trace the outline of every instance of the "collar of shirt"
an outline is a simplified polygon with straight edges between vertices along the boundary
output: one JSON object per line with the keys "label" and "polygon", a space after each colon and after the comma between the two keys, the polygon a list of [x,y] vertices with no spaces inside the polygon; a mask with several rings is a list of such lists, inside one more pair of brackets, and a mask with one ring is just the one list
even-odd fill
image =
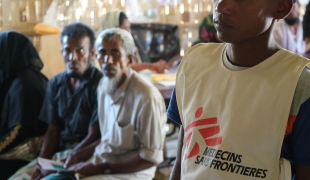
{"label": "collar of shirt", "polygon": [[131,77],[133,73],[133,70],[129,69],[127,73],[127,77],[124,83],[118,88],[116,90],[113,94],[110,95],[112,100],[113,100],[115,104],[119,99],[120,99],[125,96],[125,93],[130,81]]}
{"label": "collar of shirt", "polygon": [[68,75],[66,72],[63,72],[63,74],[60,80],[59,86],[62,86],[65,90],[68,97],[73,97],[78,94],[80,94],[81,91],[85,89],[83,88],[90,83],[95,79],[97,78],[95,76],[97,68],[92,65],[90,65],[90,66],[85,72],[82,81],[80,83],[78,88],[73,92],[69,89],[71,89],[69,84],[68,81],[69,76]]}

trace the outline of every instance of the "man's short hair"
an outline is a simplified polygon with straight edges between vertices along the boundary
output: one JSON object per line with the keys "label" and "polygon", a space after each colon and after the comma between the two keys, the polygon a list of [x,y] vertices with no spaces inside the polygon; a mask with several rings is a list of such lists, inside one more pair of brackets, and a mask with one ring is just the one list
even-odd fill
{"label": "man's short hair", "polygon": [[123,40],[122,41],[122,46],[125,50],[127,56],[130,55],[134,55],[135,53],[135,44],[132,36],[128,31],[118,28],[111,28],[103,31],[99,34],[95,44],[97,48],[102,42],[103,41],[114,41],[117,39]]}
{"label": "man's short hair", "polygon": [[63,37],[67,36],[68,38],[69,39],[80,38],[84,36],[88,36],[90,41],[90,49],[91,51],[94,47],[95,40],[96,40],[94,31],[88,26],[87,25],[82,23],[76,22],[77,23],[72,23],[68,25],[65,26],[61,33],[60,38],[62,44]]}

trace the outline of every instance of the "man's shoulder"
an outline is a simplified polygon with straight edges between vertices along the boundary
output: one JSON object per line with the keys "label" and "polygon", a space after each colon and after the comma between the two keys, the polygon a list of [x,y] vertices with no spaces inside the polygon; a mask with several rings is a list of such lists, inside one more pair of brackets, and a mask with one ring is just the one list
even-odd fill
{"label": "man's shoulder", "polygon": [[143,98],[147,98],[149,99],[161,97],[161,95],[159,91],[151,82],[144,79],[137,74],[139,73],[134,72],[133,73],[131,76],[130,89],[133,92],[131,93],[142,95],[145,97]]}
{"label": "man's shoulder", "polygon": [[[223,48],[225,47],[225,43],[199,43],[190,48],[186,54],[184,55],[189,55],[193,54],[193,53],[197,55],[196,52],[198,51],[207,52],[205,53],[209,53],[213,52],[208,50],[216,50],[222,47]],[[207,50],[209,51],[206,51]]]}
{"label": "man's shoulder", "polygon": [[97,98],[98,88],[102,88],[100,87],[104,85],[101,82],[103,75],[101,71],[95,67],[91,67],[91,75],[89,76],[88,83],[86,85],[87,87],[86,88],[90,91],[88,92],[95,93],[92,95],[96,95],[91,97]]}
{"label": "man's shoulder", "polygon": [[[299,108],[306,100],[310,98],[310,65],[308,64],[303,70],[300,76],[296,87],[293,103],[293,105],[297,106],[297,110],[295,107],[295,113],[293,114],[297,114]],[[298,104],[295,104],[296,103]]]}
{"label": "man's shoulder", "polygon": [[297,88],[299,89],[303,89],[309,92],[309,97],[310,95],[310,64],[309,64],[306,66],[305,67],[301,73],[300,78],[299,77]]}
{"label": "man's shoulder", "polygon": [[103,76],[102,72],[97,68],[93,66],[89,68],[92,70],[91,71],[90,80],[92,83],[93,84],[96,86],[98,86],[98,85],[100,81]]}
{"label": "man's shoulder", "polygon": [[66,71],[63,71],[50,78],[49,82],[54,84],[55,82],[57,84],[61,82],[66,79]]}
{"label": "man's shoulder", "polygon": [[222,54],[226,46],[226,44],[224,43],[201,43],[197,44],[188,50],[187,52],[182,59],[181,64],[188,63],[196,64],[197,66],[197,63],[201,63],[201,61],[204,61],[208,59],[207,57],[212,57],[217,56],[220,54]]}
{"label": "man's shoulder", "polygon": [[310,82],[310,60],[300,55],[289,51],[284,49],[283,49],[279,51],[280,55],[275,57],[277,57],[277,62],[282,63],[286,63],[291,69],[295,71],[297,67],[298,68],[303,68],[300,75],[298,82],[298,84],[302,83],[303,84],[302,87],[304,87],[304,84],[309,84]]}
{"label": "man's shoulder", "polygon": [[295,64],[299,64],[303,66],[304,66],[309,63],[310,63],[309,59],[306,58],[300,55],[293,52],[287,50],[283,48],[284,49],[282,49],[277,52],[278,54],[279,55],[274,57],[276,57],[278,61],[276,62],[280,62],[281,59],[282,61],[283,62],[289,62]]}
{"label": "man's shoulder", "polygon": [[307,64],[302,72],[303,75],[307,77],[310,82],[310,62],[309,60],[309,64]]}
{"label": "man's shoulder", "polygon": [[305,89],[303,90],[309,91],[309,97],[310,95],[310,64],[308,64],[308,65],[304,67],[303,71],[302,71],[298,81],[297,88],[296,90],[301,89]]}

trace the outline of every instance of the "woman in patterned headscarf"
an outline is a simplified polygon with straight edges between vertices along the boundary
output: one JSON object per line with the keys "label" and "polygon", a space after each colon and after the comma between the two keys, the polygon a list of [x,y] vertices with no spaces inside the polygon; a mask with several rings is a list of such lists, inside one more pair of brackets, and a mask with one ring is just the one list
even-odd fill
{"label": "woman in patterned headscarf", "polygon": [[213,14],[212,14],[208,16],[202,19],[202,20],[199,27],[199,39],[192,44],[194,45],[200,43],[207,43],[209,42],[218,43],[222,42],[217,38],[217,33],[213,23]]}
{"label": "woman in patterned headscarf", "polygon": [[[114,10],[108,12],[101,17],[101,23],[99,28],[98,29],[97,34],[98,34],[102,31],[111,28],[120,28],[126,30],[131,33],[130,23],[126,15],[123,11],[118,10]],[[137,48],[136,47],[137,50],[135,56],[136,54],[136,63],[132,65],[131,69],[138,71],[145,70],[143,69],[148,69],[154,71],[158,73],[163,73],[165,69],[169,68],[165,60],[159,60],[158,62],[152,63],[147,63],[151,60],[144,60],[149,58],[146,56],[140,56],[140,55]]]}
{"label": "woman in patterned headscarf", "polygon": [[13,149],[30,138],[44,135],[47,126],[40,121],[39,122],[38,117],[45,93],[46,89],[47,80],[44,75],[39,72],[43,68],[43,64],[38,54],[30,40],[20,33],[13,31],[0,32],[0,159],[1,179],[7,179],[7,177],[15,172],[18,168],[27,163],[27,161],[21,160],[14,156],[14,160],[11,159]]}

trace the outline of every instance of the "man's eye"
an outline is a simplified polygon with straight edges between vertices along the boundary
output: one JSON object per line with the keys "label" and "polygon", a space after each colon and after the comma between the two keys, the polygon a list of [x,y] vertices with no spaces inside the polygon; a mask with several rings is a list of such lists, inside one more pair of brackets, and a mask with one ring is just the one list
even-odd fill
{"label": "man's eye", "polygon": [[83,54],[81,53],[84,53],[84,49],[79,49],[78,48],[77,53]]}
{"label": "man's eye", "polygon": [[106,51],[103,51],[103,50],[98,53],[103,56],[106,55]]}
{"label": "man's eye", "polygon": [[112,55],[115,56],[119,56],[120,54],[120,52],[118,51],[112,51]]}

